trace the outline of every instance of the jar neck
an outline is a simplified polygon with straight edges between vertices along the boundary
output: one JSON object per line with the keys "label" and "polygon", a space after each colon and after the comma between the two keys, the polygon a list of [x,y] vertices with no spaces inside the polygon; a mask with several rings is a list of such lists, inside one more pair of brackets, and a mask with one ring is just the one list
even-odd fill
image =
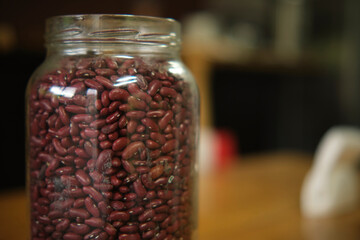
{"label": "jar neck", "polygon": [[47,20],[45,37],[48,56],[53,54],[70,55],[87,55],[106,54],[110,55],[115,54],[157,55],[178,56],[180,51],[180,24],[176,21],[172,19],[129,15],[74,15],[53,17]]}
{"label": "jar neck", "polygon": [[46,46],[47,50],[47,56],[59,55],[62,56],[83,56],[106,55],[125,55],[148,56],[152,55],[155,56],[160,56],[168,58],[180,58],[180,47],[158,46],[148,46],[132,44],[83,44],[49,44]]}

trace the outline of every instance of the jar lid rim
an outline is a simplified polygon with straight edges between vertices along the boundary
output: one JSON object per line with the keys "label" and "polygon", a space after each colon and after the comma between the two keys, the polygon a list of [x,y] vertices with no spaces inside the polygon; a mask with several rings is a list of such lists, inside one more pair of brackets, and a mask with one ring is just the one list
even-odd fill
{"label": "jar lid rim", "polygon": [[163,22],[179,23],[178,21],[173,18],[165,17],[161,17],[144,15],[124,14],[68,14],[64,15],[60,15],[52,16],[46,19],[46,21],[52,21],[53,19],[68,18],[75,18],[94,17],[108,17],[121,18],[136,19],[147,20]]}
{"label": "jar lid rim", "polygon": [[80,14],[76,15],[62,15],[50,17],[46,21],[45,39],[47,43],[73,43],[96,42],[110,43],[118,42],[125,43],[150,44],[167,44],[170,46],[176,46],[180,44],[180,37],[181,27],[179,22],[174,19],[141,15],[121,14]]}

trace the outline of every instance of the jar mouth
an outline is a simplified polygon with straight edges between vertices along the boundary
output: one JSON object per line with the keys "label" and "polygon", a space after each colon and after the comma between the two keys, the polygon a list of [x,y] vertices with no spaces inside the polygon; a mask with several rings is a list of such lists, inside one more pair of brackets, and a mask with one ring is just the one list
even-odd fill
{"label": "jar mouth", "polygon": [[147,16],[143,16],[119,14],[86,14],[82,15],[65,15],[52,17],[46,20],[46,25],[45,40],[47,45],[56,43],[61,44],[90,43],[107,43],[111,44],[118,43],[142,45],[150,45],[162,47],[175,47],[179,46],[181,42],[180,37],[180,23],[171,18],[164,18]]}

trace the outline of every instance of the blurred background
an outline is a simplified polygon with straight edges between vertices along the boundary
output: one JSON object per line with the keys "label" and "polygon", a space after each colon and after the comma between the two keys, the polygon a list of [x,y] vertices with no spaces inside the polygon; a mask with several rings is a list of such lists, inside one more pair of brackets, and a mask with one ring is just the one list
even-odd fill
{"label": "blurred background", "polygon": [[[34,69],[45,59],[44,36],[45,19],[54,15],[104,13],[135,14],[175,18],[183,24],[183,43],[182,58],[195,76],[199,86],[201,97],[201,121],[200,174],[210,173],[214,177],[200,183],[200,239],[240,239],[232,235],[223,235],[231,230],[247,239],[359,239],[360,212],[353,218],[340,219],[341,224],[331,222],[324,225],[302,224],[299,211],[299,199],[301,183],[313,160],[313,155],[324,133],[334,125],[360,126],[360,27],[360,0],[184,0],[180,1],[152,0],[113,1],[109,0],[63,0],[58,2],[41,0],[0,0],[0,37],[1,123],[2,142],[1,146],[0,191],[25,188],[24,131],[24,95],[27,82]],[[219,219],[228,225],[219,230]],[[221,171],[236,166],[233,170]],[[299,231],[306,236],[300,237]],[[25,199],[22,192],[20,198]]]}
{"label": "blurred background", "polygon": [[[24,93],[26,84],[32,72],[45,59],[44,37],[44,20],[53,15],[88,13],[121,13],[149,15],[175,18],[183,24],[183,58],[197,79],[202,97],[201,120],[203,143],[217,145],[210,154],[208,148],[201,153],[208,157],[205,161],[223,164],[230,161],[229,158],[267,151],[292,150],[313,153],[320,138],[329,127],[338,124],[349,124],[357,126],[360,124],[359,64],[360,56],[360,30],[357,24],[360,20],[360,3],[355,0],[251,0],[184,0],[180,1],[150,0],[119,1],[67,0],[56,2],[37,0],[31,1],[19,0],[6,1],[0,0],[0,62],[3,93],[1,95],[2,108],[1,129],[4,141],[1,145],[3,156],[0,178],[0,188],[24,186]],[[8,169],[20,169],[20,165],[22,170],[13,171]]]}

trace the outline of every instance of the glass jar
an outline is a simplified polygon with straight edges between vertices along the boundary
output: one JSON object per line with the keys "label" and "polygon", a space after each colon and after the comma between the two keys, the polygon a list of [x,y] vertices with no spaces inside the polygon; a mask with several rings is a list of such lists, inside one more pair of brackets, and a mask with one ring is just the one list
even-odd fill
{"label": "glass jar", "polygon": [[31,239],[113,239],[126,240],[149,239],[196,239],[197,204],[196,189],[197,166],[196,153],[198,135],[199,99],[195,81],[180,59],[180,24],[172,19],[126,15],[72,15],[49,18],[46,25],[46,36],[47,58],[30,79],[27,90],[27,182],[30,199]]}

